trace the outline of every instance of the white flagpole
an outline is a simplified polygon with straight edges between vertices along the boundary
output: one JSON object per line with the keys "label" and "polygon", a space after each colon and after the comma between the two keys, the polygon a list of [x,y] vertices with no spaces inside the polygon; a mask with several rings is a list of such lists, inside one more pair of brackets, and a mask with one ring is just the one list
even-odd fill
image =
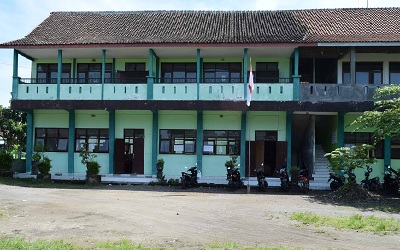
{"label": "white flagpole", "polygon": [[247,112],[249,117],[248,118],[248,128],[249,126],[248,131],[249,141],[248,150],[249,148],[248,157],[249,161],[248,166],[248,178],[247,189],[247,193],[250,194],[250,163],[251,161],[250,154],[251,156],[250,151],[251,138],[250,131],[250,114],[251,113]]}
{"label": "white flagpole", "polygon": [[247,189],[247,193],[250,194],[250,171],[251,160],[250,157],[250,146],[251,142],[250,127],[250,104],[252,91],[250,91],[250,88],[253,88],[253,80],[252,71],[252,67],[251,56],[250,58],[250,72],[248,84],[248,90],[249,88],[248,96],[248,100],[247,105],[249,106],[248,115],[248,131],[249,141],[248,150],[249,148],[248,157],[249,161],[248,166],[248,178]]}

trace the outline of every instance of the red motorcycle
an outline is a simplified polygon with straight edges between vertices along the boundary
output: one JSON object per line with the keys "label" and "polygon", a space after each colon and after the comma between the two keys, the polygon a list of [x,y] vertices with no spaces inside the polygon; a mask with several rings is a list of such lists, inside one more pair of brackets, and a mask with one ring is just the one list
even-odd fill
{"label": "red motorcycle", "polygon": [[305,193],[310,190],[309,187],[309,173],[307,169],[301,169],[298,176],[298,185],[301,191]]}

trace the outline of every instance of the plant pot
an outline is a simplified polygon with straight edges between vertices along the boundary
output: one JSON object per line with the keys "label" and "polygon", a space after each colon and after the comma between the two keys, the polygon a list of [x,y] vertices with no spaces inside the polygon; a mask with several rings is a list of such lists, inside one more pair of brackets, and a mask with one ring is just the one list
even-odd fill
{"label": "plant pot", "polygon": [[86,180],[87,184],[97,184],[101,183],[101,175],[98,175],[88,174],[88,171],[86,174]]}
{"label": "plant pot", "polygon": [[37,179],[46,180],[51,180],[51,174],[37,174]]}

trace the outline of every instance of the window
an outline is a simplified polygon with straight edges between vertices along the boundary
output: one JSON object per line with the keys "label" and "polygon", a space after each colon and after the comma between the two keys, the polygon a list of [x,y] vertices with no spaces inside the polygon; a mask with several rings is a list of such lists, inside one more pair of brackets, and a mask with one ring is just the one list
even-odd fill
{"label": "window", "polygon": [[36,128],[35,131],[35,146],[41,144],[43,145],[46,152],[66,152],[68,149],[68,129],[66,128]]}
{"label": "window", "polygon": [[[344,141],[345,147],[350,147],[365,144],[373,145],[374,143],[373,133],[361,132],[345,132],[344,135]],[[383,141],[378,141],[376,145],[375,150],[370,152],[370,156],[375,158],[382,159],[384,150],[383,149],[383,145],[384,145]]]}
{"label": "window", "polygon": [[258,83],[275,83],[279,82],[279,75],[278,62],[257,62],[256,65],[256,72],[254,72],[255,78],[255,82]]}
{"label": "window", "polygon": [[391,139],[391,159],[400,159],[400,136],[396,136]]}
{"label": "window", "polygon": [[173,130],[165,129],[160,129],[160,141],[159,150],[160,154],[196,154],[196,130],[183,130],[177,129]]}
{"label": "window", "polygon": [[196,83],[197,79],[197,64],[195,63],[162,63],[161,65],[162,83]]}
{"label": "window", "polygon": [[238,130],[231,131],[225,130],[205,130],[203,133],[203,155],[240,155],[240,131]]}
{"label": "window", "polygon": [[[382,62],[356,62],[356,76],[355,82],[358,84],[382,84],[382,76],[383,66]],[[348,62],[344,62],[343,65],[343,83],[348,84],[350,84],[350,63]]]}
{"label": "window", "polygon": [[204,63],[203,68],[203,78],[205,83],[241,83],[242,81],[242,70],[241,63]]}
{"label": "window", "polygon": [[[58,72],[58,65],[57,63],[49,64],[44,64],[40,63],[42,64],[37,64],[37,71],[36,73],[37,83],[50,84],[57,84]],[[69,83],[71,75],[71,64],[62,63],[62,67],[61,82],[64,83]]]}
{"label": "window", "polygon": [[255,131],[255,140],[258,141],[277,141],[278,138],[277,133],[278,135],[277,131]]}
{"label": "window", "polygon": [[[81,63],[83,64],[78,64],[78,77],[79,83],[100,84],[101,84],[102,78],[101,73],[102,75],[102,65],[101,63],[97,63],[85,64]],[[110,63],[106,63],[105,74],[105,82],[109,82],[111,81],[112,71],[112,64]]]}
{"label": "window", "polygon": [[109,143],[109,129],[86,129],[78,128],[80,129],[76,129],[76,134],[75,151],[78,152],[82,149],[80,148],[84,148],[89,152],[96,152],[107,153],[109,149],[108,147]]}
{"label": "window", "polygon": [[144,130],[142,129],[124,129],[124,134],[125,148],[125,152],[127,152],[129,154],[133,154],[134,150],[134,139],[137,138],[144,138]]}
{"label": "window", "polygon": [[400,84],[400,62],[390,62],[389,65],[389,84]]}
{"label": "window", "polygon": [[147,72],[145,69],[145,63],[126,63],[125,66],[125,71],[117,71],[116,80],[117,83],[143,83],[141,84],[147,83],[148,70]]}

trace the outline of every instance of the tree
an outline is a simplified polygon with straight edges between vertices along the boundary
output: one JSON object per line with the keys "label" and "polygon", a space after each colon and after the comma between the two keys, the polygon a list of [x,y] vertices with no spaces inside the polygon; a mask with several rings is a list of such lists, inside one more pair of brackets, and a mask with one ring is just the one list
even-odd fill
{"label": "tree", "polygon": [[349,125],[356,125],[355,131],[370,128],[374,128],[374,133],[375,141],[381,140],[385,138],[385,136],[394,137],[400,135],[400,94],[400,85],[389,85],[384,87],[376,89],[373,96],[375,100],[375,109],[372,111],[366,111]]}
{"label": "tree", "polygon": [[5,149],[12,149],[14,145],[19,144],[23,148],[25,148],[26,136],[26,128],[27,118],[26,113],[10,109],[11,108],[4,107],[0,105],[0,136],[4,139],[5,143]]}

